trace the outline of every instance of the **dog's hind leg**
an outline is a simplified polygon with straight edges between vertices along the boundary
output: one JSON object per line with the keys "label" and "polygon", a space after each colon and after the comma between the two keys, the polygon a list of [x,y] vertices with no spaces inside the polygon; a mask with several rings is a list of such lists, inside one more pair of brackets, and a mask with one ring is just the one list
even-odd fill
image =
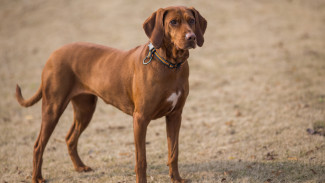
{"label": "dog's hind leg", "polygon": [[45,181],[42,176],[41,170],[42,166],[42,158],[44,151],[44,150],[51,135],[62,113],[66,107],[68,103],[67,101],[62,100],[58,99],[53,102],[54,100],[49,100],[45,97],[43,97],[42,104],[42,120],[40,132],[34,146],[33,159],[33,183],[45,182]]}
{"label": "dog's hind leg", "polygon": [[74,165],[76,171],[81,172],[91,171],[92,169],[84,164],[80,158],[77,151],[78,140],[81,134],[85,129],[88,125],[92,117],[95,110],[97,101],[97,97],[93,95],[86,94],[82,94],[75,97],[71,99],[73,105],[74,113],[74,120],[72,126],[69,131],[66,137],[66,141],[70,157]]}

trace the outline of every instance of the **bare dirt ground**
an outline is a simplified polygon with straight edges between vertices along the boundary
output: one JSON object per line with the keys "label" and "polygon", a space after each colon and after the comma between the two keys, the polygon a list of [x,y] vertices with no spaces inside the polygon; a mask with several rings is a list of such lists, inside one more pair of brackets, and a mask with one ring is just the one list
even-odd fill
{"label": "bare dirt ground", "polygon": [[[238,0],[216,1],[208,0],[196,1],[192,0],[174,1],[170,0],[158,1],[115,1],[101,0],[95,1],[81,0],[75,1],[59,0],[55,1],[37,0],[2,0],[0,6],[0,182],[31,182],[33,144],[40,130],[41,112],[40,102],[34,106],[26,109],[19,106],[14,97],[15,85],[19,83],[26,98],[33,95],[40,84],[41,71],[50,53],[64,44],[77,41],[85,41],[107,45],[122,49],[129,49],[144,43],[148,40],[142,28],[142,23],[155,9],[172,5],[195,6],[208,21],[208,26],[205,36],[206,41],[203,47],[191,51],[190,62],[190,94],[184,110],[180,139],[180,170],[182,177],[198,182],[325,182],[325,137],[320,135],[312,135],[306,132],[307,127],[313,129],[314,123],[324,123],[325,119],[325,0],[276,0],[268,1]],[[81,137],[79,143],[79,152],[85,163],[93,168],[94,172],[84,173],[75,172],[69,157],[64,139],[72,122],[73,115],[70,105],[63,115],[51,138],[45,151],[43,165],[43,175],[50,182],[135,182],[132,118],[100,101],[91,124]],[[167,149],[164,118],[150,122],[147,138],[148,180],[152,182],[169,182],[167,161]]]}

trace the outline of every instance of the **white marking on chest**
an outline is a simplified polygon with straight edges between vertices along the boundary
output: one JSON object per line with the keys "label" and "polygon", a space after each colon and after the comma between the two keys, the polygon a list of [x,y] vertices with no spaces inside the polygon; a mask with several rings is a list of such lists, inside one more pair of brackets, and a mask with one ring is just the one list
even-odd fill
{"label": "white marking on chest", "polygon": [[167,99],[168,102],[172,102],[172,109],[169,111],[173,111],[176,105],[178,100],[181,95],[181,92],[175,92],[171,94]]}

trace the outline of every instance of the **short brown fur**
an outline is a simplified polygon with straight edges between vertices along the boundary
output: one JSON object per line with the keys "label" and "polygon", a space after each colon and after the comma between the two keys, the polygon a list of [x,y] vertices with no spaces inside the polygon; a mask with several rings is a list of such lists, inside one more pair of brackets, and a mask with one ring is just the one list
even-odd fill
{"label": "short brown fur", "polygon": [[[28,107],[34,104],[42,98],[42,120],[40,132],[34,145],[33,164],[33,182],[44,182],[41,171],[43,151],[61,115],[71,100],[74,111],[74,122],[66,137],[68,151],[76,171],[82,172],[91,170],[91,168],[85,165],[80,158],[77,151],[78,138],[88,125],[95,109],[98,96],[106,102],[126,113],[133,116],[133,124],[136,153],[136,179],[138,183],[146,182],[146,149],[145,145],[146,131],[150,120],[166,116],[168,151],[168,160],[169,172],[172,182],[184,182],[185,180],[180,177],[178,169],[178,141],[182,110],[189,92],[189,86],[188,82],[189,70],[187,61],[179,69],[170,69],[154,58],[150,64],[146,65],[141,63],[148,53],[148,43],[127,51],[122,51],[112,48],[89,43],[75,43],[66,45],[52,53],[45,66],[42,75],[42,83],[35,95],[28,100],[24,100],[19,86],[16,87],[16,97],[21,106]],[[194,8],[178,7],[169,7],[155,12],[144,22],[143,29],[161,56],[174,64],[186,61],[189,55],[189,49],[197,46],[202,46],[204,41],[203,35],[208,22]],[[180,94],[175,106],[171,106],[173,102],[166,100],[175,92]]]}

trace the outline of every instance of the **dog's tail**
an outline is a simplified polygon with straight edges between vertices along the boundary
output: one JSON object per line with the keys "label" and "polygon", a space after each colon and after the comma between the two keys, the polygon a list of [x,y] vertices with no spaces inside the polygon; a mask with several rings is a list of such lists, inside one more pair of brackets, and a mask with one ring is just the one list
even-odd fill
{"label": "dog's tail", "polygon": [[26,107],[32,106],[33,105],[37,102],[42,98],[42,87],[40,86],[38,90],[34,96],[33,96],[29,99],[25,100],[22,95],[21,90],[18,84],[16,86],[16,96],[17,100],[21,106]]}

